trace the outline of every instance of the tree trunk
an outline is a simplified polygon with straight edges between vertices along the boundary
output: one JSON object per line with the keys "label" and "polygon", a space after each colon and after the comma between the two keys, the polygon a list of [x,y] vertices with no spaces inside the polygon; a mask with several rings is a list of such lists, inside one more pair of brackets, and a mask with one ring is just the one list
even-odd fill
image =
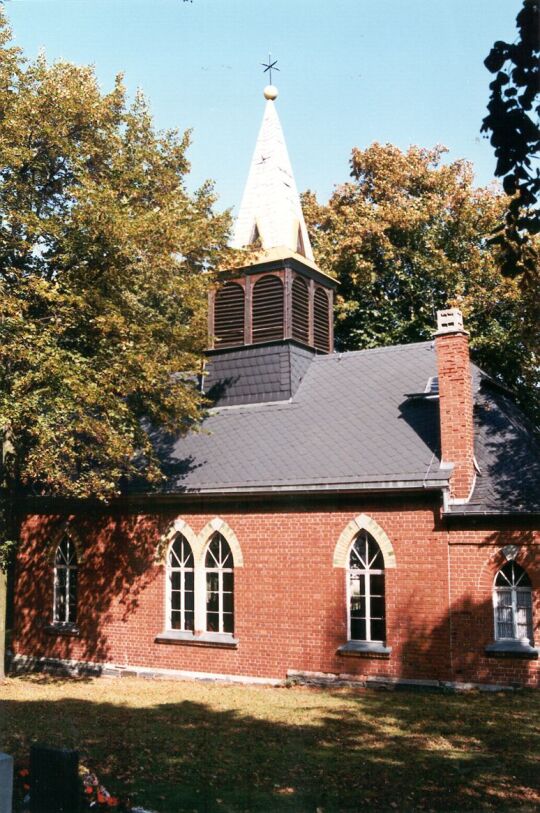
{"label": "tree trunk", "polygon": [[5,679],[5,669],[6,631],[7,591],[7,571],[0,568],[0,680]]}

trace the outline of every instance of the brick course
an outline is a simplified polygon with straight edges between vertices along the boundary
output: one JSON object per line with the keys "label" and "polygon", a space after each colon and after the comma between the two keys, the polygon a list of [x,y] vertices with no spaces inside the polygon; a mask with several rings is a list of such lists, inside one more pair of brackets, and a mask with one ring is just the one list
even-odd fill
{"label": "brick course", "polygon": [[435,342],[438,369],[441,446],[441,460],[445,463],[453,463],[454,467],[450,483],[450,493],[452,498],[463,500],[469,497],[475,480],[474,452],[473,399],[468,340],[468,336],[464,331],[436,335]]}

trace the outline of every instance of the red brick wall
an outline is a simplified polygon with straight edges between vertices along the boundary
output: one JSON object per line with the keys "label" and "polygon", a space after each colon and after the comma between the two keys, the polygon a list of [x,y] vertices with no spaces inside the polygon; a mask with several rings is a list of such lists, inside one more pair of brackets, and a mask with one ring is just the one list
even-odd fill
{"label": "red brick wall", "polygon": [[452,498],[467,499],[471,491],[475,477],[474,455],[473,403],[468,341],[468,334],[460,332],[437,335],[435,341],[439,381],[439,401],[442,461],[455,464],[450,483],[450,490]]}
{"label": "red brick wall", "polygon": [[[540,585],[539,536],[527,531],[448,530],[433,501],[427,497],[318,506],[297,501],[293,507],[256,506],[230,511],[187,512],[183,509],[153,514],[72,517],[71,523],[85,548],[80,564],[78,621],[80,638],[66,637],[46,632],[52,616],[52,565],[48,541],[66,518],[46,516],[29,516],[23,527],[23,542],[17,564],[14,651],[19,654],[69,658],[115,664],[284,679],[288,669],[357,675],[535,685],[538,680],[538,662],[484,657],[484,646],[493,640],[491,589],[494,572],[501,563],[500,547],[509,542],[523,544],[518,560],[528,571],[535,589],[536,642],[540,644]],[[245,565],[235,572],[235,635],[240,642],[236,650],[156,643],[154,639],[164,628],[165,590],[164,565],[154,563],[159,539],[178,515],[198,534],[217,513],[234,530],[242,550]],[[386,572],[387,644],[393,648],[390,657],[337,655],[336,649],[346,641],[345,570],[333,567],[334,548],[345,526],[361,512],[370,516],[384,529],[392,544],[398,566]]]}
{"label": "red brick wall", "polygon": [[535,645],[540,646],[540,535],[529,530],[516,531],[509,529],[486,531],[461,529],[449,534],[450,574],[450,601],[452,609],[453,670],[457,680],[537,686],[540,673],[537,661],[518,660],[514,658],[487,657],[484,648],[493,641],[494,614],[492,602],[492,588],[496,573],[507,561],[500,549],[507,545],[519,545],[520,549],[515,561],[525,569],[531,580],[533,589],[533,618]]}

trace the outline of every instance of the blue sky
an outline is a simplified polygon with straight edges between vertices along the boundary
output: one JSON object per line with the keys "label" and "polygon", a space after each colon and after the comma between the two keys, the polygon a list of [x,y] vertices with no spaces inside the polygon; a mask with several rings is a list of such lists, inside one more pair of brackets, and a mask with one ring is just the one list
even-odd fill
{"label": "blue sky", "polygon": [[16,41],[31,58],[42,48],[50,60],[61,58],[82,64],[93,63],[104,91],[110,89],[116,73],[123,72],[130,93],[140,86],[148,97],[158,128],[193,128],[193,143],[189,155],[193,169],[187,185],[193,189],[209,177],[215,181],[220,208],[239,204],[263,110],[262,90],[266,82],[260,65],[271,51],[281,70],[273,79],[279,88],[278,110],[285,132],[298,187],[315,189],[321,201],[326,201],[335,184],[347,181],[349,156],[353,146],[365,147],[374,141],[394,143],[403,149],[412,143],[427,147],[440,143],[450,148],[449,159],[466,158],[474,163],[477,184],[490,183],[495,165],[492,148],[479,132],[489,93],[490,76],[482,63],[495,39],[515,40],[515,20],[522,0],[193,0],[192,4],[176,0],[5,0]]}

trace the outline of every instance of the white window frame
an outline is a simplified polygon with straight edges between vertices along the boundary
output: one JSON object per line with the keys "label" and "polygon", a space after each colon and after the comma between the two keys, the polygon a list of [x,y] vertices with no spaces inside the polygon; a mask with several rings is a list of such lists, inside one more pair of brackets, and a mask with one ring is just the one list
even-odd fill
{"label": "white window frame", "polygon": [[[369,567],[369,561],[367,568],[351,568],[351,556],[357,541],[362,535],[366,538],[369,544],[371,543],[376,546],[377,552],[370,561],[373,562],[378,552],[384,561],[383,553],[379,545],[372,535],[365,531],[360,531],[355,537],[349,549],[347,562],[346,577],[347,625],[348,640],[376,644],[384,644],[386,639],[373,639],[371,632],[372,623],[371,608],[371,575],[382,575],[384,579],[384,593],[383,597],[385,636],[386,638],[386,586],[385,567],[373,569]],[[360,576],[364,576],[366,609],[366,636],[364,639],[352,638],[351,619],[351,606],[352,592],[351,585],[353,573]]]}
{"label": "white window frame", "polygon": [[[204,574],[205,602],[204,609],[205,613],[204,620],[204,631],[210,634],[213,633],[228,635],[234,635],[235,618],[234,597],[235,593],[234,586],[234,558],[232,549],[227,539],[223,534],[216,532],[212,536],[207,545],[204,554]],[[209,595],[207,575],[211,573],[218,573],[218,630],[208,630],[208,599]],[[225,613],[223,600],[224,596],[223,581],[223,577],[225,573],[232,573],[232,611]],[[218,562],[213,554],[210,550],[211,545],[218,536],[227,547],[228,553]],[[224,625],[225,615],[232,615],[232,630],[225,630]],[[207,567],[207,559],[210,555],[216,562],[216,567]],[[223,567],[228,560],[232,563],[230,567]]]}
{"label": "white window frame", "polygon": [[[512,560],[508,563],[512,568],[512,582],[508,582],[508,586],[497,586],[497,579],[507,565],[500,568],[495,575],[492,594],[494,625],[494,637],[496,641],[516,641],[533,645],[532,593],[529,578],[525,570]],[[498,617],[499,603],[499,595],[510,594],[511,623],[513,632],[512,637],[498,635],[498,629],[500,621]],[[518,614],[521,610],[526,613],[525,624],[527,631],[527,636],[518,635]],[[518,594],[526,594],[530,597],[526,607],[518,607]],[[519,588],[519,582],[525,577],[529,583],[525,586]],[[519,577],[515,580],[515,568],[519,568]],[[502,574],[506,580],[506,574]]]}
{"label": "white window frame", "polygon": [[[56,548],[54,560],[53,575],[53,625],[66,627],[75,626],[77,622],[78,597],[76,594],[73,608],[73,619],[70,619],[70,596],[73,571],[77,575],[78,568],[77,553],[75,545],[72,539],[66,534],[62,538]],[[58,617],[58,608],[57,601],[59,594],[59,581],[58,574],[60,570],[65,571],[66,575],[65,584],[63,589],[64,599],[64,618]],[[58,563],[58,557],[60,553],[65,563]],[[64,554],[62,547],[65,543],[67,547],[67,554]],[[76,582],[78,588],[78,578]]]}
{"label": "white window frame", "polygon": [[[166,630],[172,632],[193,632],[195,629],[196,620],[195,616],[196,608],[195,555],[192,547],[188,539],[181,533],[176,533],[171,542],[167,550],[166,571]],[[193,573],[193,599],[194,603],[193,612],[193,630],[186,629],[185,622],[185,600],[186,596],[185,583],[185,575],[190,572]],[[177,628],[173,627],[172,620],[173,609],[172,604],[172,578],[173,572],[180,572],[181,587],[179,591],[180,595],[180,609],[181,627]],[[192,567],[186,567],[183,563],[178,566],[173,566],[171,563],[174,545],[178,540],[183,540],[188,549],[193,565]]]}

